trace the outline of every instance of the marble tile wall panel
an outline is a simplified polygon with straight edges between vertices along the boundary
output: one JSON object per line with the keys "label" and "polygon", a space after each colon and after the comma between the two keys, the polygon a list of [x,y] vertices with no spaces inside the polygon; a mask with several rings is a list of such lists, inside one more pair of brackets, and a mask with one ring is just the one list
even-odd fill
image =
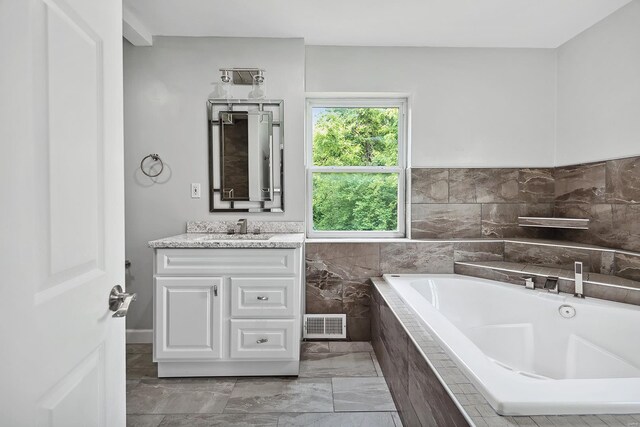
{"label": "marble tile wall panel", "polygon": [[347,324],[348,338],[352,340],[368,340],[370,332],[369,307],[370,303],[370,286],[368,282],[369,277],[379,276],[379,245],[375,243],[311,243],[306,245],[306,312],[312,314],[347,314]]}
{"label": "marble tile wall panel", "polygon": [[380,269],[381,273],[452,273],[453,271],[453,243],[425,242],[413,242],[409,243],[380,243]]}
{"label": "marble tile wall panel", "polygon": [[575,203],[556,203],[554,211],[556,216],[563,217],[577,217],[590,219],[589,230],[559,230],[557,234],[558,238],[565,240],[586,243],[611,248],[640,252],[640,204],[597,204]]}
{"label": "marble tile wall panel", "polygon": [[554,201],[555,197],[555,189],[554,168],[525,168],[519,170],[518,176],[519,194],[519,201],[530,203],[549,203]]}
{"label": "marble tile wall panel", "polygon": [[413,204],[411,209],[411,220],[412,238],[421,239],[471,238],[481,237],[481,204]]}
{"label": "marble tile wall panel", "polygon": [[450,203],[491,203],[514,202],[519,201],[518,169],[513,169],[450,169]]}
{"label": "marble tile wall panel", "polygon": [[615,275],[628,279],[638,281],[640,282],[640,256],[638,255],[616,252],[615,255]]}
{"label": "marble tile wall panel", "polygon": [[[454,269],[456,274],[459,274],[493,280],[524,286],[523,273],[500,271],[487,268],[456,263]],[[539,286],[537,282],[535,286]]]}
{"label": "marble tile wall panel", "polygon": [[547,237],[555,231],[551,230],[518,227],[518,216],[549,216],[553,214],[553,204],[549,203],[534,204],[516,203],[502,204],[482,204],[482,235],[485,237],[497,238],[508,237]]}
{"label": "marble tile wall panel", "polygon": [[555,200],[559,202],[605,203],[606,175],[606,162],[596,162],[598,163],[581,164],[568,166],[564,166],[555,168]]}
{"label": "marble tile wall panel", "polygon": [[502,261],[504,258],[504,241],[489,241],[485,242],[479,241],[473,242],[457,242],[453,244],[454,252],[454,261]]}
{"label": "marble tile wall panel", "polygon": [[595,272],[605,274],[611,274],[614,268],[614,260],[611,252],[600,251],[581,248],[563,247],[547,245],[539,245],[509,241],[504,242],[504,260],[510,262],[534,264],[544,266],[557,267],[569,270],[574,270],[574,262],[578,261],[582,262],[585,272]]}
{"label": "marble tile wall panel", "polygon": [[609,203],[640,203],[640,157],[633,157],[621,159],[606,161],[606,201]]}
{"label": "marble tile wall panel", "polygon": [[449,203],[449,169],[416,168],[411,170],[411,203]]}

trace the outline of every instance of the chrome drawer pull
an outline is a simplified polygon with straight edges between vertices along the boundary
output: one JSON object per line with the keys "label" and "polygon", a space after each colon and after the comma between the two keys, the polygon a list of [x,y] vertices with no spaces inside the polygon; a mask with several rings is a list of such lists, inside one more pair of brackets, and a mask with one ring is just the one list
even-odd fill
{"label": "chrome drawer pull", "polygon": [[269,342],[267,338],[261,338],[256,341],[257,344],[261,344]]}
{"label": "chrome drawer pull", "polygon": [[257,296],[257,299],[261,301],[265,301],[269,300],[269,297],[265,296]]}

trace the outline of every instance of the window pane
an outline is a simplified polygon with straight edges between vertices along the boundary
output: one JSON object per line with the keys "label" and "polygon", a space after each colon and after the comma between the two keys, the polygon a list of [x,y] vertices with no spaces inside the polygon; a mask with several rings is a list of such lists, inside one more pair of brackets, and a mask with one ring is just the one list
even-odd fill
{"label": "window pane", "polygon": [[313,229],[317,231],[394,231],[398,229],[397,219],[398,173],[314,173],[312,178],[313,184]]}
{"label": "window pane", "polygon": [[398,162],[398,127],[399,111],[397,107],[386,108],[362,107],[325,108],[313,107],[312,111],[313,125],[313,164],[317,166],[396,166]]}

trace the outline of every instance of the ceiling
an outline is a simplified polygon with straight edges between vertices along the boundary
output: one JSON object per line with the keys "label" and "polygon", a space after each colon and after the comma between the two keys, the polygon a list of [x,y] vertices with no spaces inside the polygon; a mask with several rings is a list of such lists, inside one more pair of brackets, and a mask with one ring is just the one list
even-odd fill
{"label": "ceiling", "polygon": [[150,35],[181,36],[267,37],[304,38],[307,45],[406,46],[489,47],[517,47],[556,48],[632,0],[314,0],[124,0],[125,7]]}

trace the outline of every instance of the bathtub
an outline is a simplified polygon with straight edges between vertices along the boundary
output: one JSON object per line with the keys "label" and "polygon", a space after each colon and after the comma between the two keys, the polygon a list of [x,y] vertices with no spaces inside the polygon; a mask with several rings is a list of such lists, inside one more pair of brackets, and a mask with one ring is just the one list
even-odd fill
{"label": "bathtub", "polygon": [[640,412],[640,307],[592,299],[579,299],[567,294],[558,295],[494,281],[452,274],[400,275],[387,274],[383,277],[419,317],[427,329],[500,415],[620,414]]}

